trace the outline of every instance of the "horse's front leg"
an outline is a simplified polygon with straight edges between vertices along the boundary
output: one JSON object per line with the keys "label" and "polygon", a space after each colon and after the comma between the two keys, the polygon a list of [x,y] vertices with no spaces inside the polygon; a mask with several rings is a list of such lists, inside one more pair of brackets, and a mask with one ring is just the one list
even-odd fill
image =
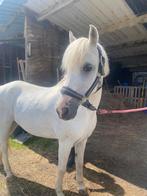
{"label": "horse's front leg", "polygon": [[76,165],[76,178],[79,188],[79,193],[85,193],[85,194],[87,193],[86,190],[84,183],[83,176],[83,168],[84,156],[85,148],[87,140],[87,139],[82,141],[81,142],[76,144],[75,147],[75,151],[76,159],[75,157]]}
{"label": "horse's front leg", "polygon": [[56,192],[57,196],[64,196],[63,192],[62,191],[63,178],[66,171],[66,168],[68,159],[71,149],[73,145],[74,144],[70,141],[65,140],[63,141],[59,141],[58,159],[58,172],[56,184]]}

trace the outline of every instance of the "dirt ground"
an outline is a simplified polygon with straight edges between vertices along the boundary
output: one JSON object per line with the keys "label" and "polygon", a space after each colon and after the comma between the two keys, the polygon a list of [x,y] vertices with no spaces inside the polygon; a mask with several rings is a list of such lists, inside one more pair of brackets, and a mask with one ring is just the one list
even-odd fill
{"label": "dirt ground", "polygon": [[[147,114],[141,113],[134,114],[116,115],[112,115],[98,116],[98,123],[96,129],[88,142],[85,155],[84,178],[86,185],[89,190],[89,196],[108,196],[112,195],[117,196],[147,196]],[[10,160],[15,177],[8,181],[5,180],[4,174],[2,166],[0,168],[0,196],[55,196],[54,187],[55,189],[55,182],[57,167],[57,141],[38,139],[35,138],[24,146],[19,145],[11,141]],[[74,196],[78,195],[75,177],[75,171],[74,169],[66,173],[64,180],[64,188],[66,196]],[[106,96],[102,107],[107,107],[115,104],[114,108],[121,107],[118,102],[114,103],[114,99]]]}

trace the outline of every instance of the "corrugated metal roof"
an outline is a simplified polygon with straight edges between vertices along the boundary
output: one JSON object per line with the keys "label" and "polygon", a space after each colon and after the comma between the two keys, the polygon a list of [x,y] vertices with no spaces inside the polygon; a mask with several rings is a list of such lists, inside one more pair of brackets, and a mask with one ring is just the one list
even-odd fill
{"label": "corrugated metal roof", "polygon": [[[39,15],[38,20],[42,20],[47,19],[51,22],[67,30],[72,30],[76,36],[87,36],[89,24],[94,24],[98,29],[100,34],[100,38],[103,45],[107,48],[109,53],[113,58],[122,56],[141,54],[145,54],[147,49],[145,45],[141,46],[140,43],[147,40],[147,34],[146,25],[144,25],[147,21],[147,14],[137,17],[131,7],[123,0],[55,0],[57,1],[49,0],[28,0],[25,6],[34,11]],[[117,50],[117,46],[121,45],[126,48]],[[136,43],[135,47],[132,43]],[[111,48],[114,48],[112,53]],[[131,43],[133,47],[130,47]],[[141,0],[142,2],[145,0]]]}
{"label": "corrugated metal roof", "polygon": [[10,39],[20,37],[23,35],[24,27],[24,14],[22,9],[22,5],[27,1],[24,0],[3,0],[0,5],[0,40],[6,39]]}

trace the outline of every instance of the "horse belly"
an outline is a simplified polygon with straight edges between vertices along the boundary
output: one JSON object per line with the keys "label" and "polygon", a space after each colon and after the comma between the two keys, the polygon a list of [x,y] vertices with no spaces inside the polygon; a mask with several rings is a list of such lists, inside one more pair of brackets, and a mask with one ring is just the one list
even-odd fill
{"label": "horse belly", "polygon": [[56,138],[56,137],[55,133],[51,125],[48,123],[44,121],[40,121],[41,119],[32,120],[22,115],[21,118],[17,118],[16,116],[16,121],[18,125],[19,125],[25,130],[29,133],[36,136],[48,138]]}
{"label": "horse belly", "polygon": [[54,131],[50,128],[46,129],[48,128],[39,128],[39,129],[35,127],[30,127],[25,125],[20,127],[22,127],[22,128],[32,135],[40,137],[49,138],[56,139],[57,138]]}
{"label": "horse belly", "polygon": [[47,111],[43,111],[42,108],[28,107],[26,102],[25,107],[21,107],[18,103],[15,110],[15,120],[17,123],[19,125],[25,130],[31,134],[37,136],[48,138],[56,138],[56,135],[52,125],[52,115],[54,115],[53,112]]}

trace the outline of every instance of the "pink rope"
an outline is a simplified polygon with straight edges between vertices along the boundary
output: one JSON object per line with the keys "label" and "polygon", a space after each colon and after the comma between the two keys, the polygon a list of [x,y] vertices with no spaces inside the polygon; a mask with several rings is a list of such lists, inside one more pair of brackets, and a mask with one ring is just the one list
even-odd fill
{"label": "pink rope", "polygon": [[110,110],[102,109],[98,109],[97,114],[103,115],[104,114],[118,114],[131,113],[145,111],[147,110],[147,107],[142,107],[144,108],[129,109],[125,110]]}

